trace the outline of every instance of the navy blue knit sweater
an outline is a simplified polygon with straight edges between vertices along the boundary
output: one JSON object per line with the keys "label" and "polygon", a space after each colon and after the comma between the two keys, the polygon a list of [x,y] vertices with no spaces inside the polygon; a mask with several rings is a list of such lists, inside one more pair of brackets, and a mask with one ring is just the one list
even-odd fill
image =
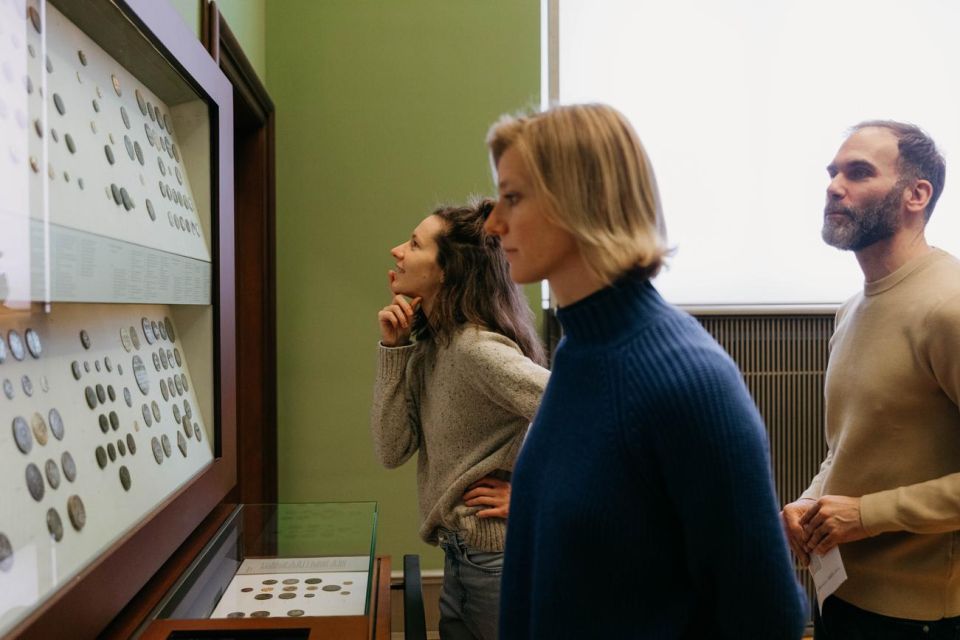
{"label": "navy blue knit sweater", "polygon": [[501,596],[501,638],[682,638],[793,639],[801,637],[807,601],[795,578],[780,523],[763,423],[733,362],[694,319],[665,302],[650,283],[631,275],[557,313],[565,334],[557,351],[550,381],[514,471]]}

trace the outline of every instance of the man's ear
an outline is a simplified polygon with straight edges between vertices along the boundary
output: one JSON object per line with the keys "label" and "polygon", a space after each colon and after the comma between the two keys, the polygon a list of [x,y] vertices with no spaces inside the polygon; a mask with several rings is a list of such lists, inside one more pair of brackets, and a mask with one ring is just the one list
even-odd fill
{"label": "man's ear", "polygon": [[905,191],[903,201],[907,210],[913,213],[919,213],[924,212],[929,204],[932,195],[933,187],[930,181],[923,179],[918,179],[910,186]]}

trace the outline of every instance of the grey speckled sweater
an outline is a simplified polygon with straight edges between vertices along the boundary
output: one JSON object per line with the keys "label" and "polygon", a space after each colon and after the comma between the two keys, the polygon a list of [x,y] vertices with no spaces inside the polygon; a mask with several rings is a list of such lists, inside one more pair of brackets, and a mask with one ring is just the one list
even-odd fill
{"label": "grey speckled sweater", "polygon": [[468,485],[499,469],[511,471],[528,425],[537,409],[550,372],[525,357],[513,340],[469,324],[459,331],[447,346],[438,346],[432,339],[397,348],[380,347],[371,418],[371,428],[376,456],[388,468],[398,467],[418,452],[418,490],[421,521],[420,535],[427,543],[436,544],[438,526],[461,533],[470,548],[480,551],[503,551],[507,522],[498,518],[479,519],[474,515],[480,508],[463,505],[462,496]]}

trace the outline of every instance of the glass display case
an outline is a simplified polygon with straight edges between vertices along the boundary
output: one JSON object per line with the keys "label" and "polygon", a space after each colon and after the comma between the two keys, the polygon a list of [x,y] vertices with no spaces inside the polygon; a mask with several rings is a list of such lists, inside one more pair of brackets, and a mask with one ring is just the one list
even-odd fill
{"label": "glass display case", "polygon": [[[147,0],[4,0],[0,2],[0,252],[0,512],[0,633],[45,637],[69,618],[75,638],[98,633],[235,484],[235,432],[231,87],[169,4]],[[91,606],[89,595],[99,588],[108,596]]]}

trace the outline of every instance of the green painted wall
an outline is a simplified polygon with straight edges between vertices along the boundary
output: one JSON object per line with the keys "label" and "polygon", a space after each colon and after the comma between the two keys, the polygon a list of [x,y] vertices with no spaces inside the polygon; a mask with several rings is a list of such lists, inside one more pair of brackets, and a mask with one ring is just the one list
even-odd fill
{"label": "green painted wall", "polygon": [[374,460],[367,428],[378,335],[376,313],[389,299],[385,272],[393,264],[387,249],[402,241],[435,203],[463,201],[470,193],[490,194],[493,190],[484,143],[486,130],[499,114],[539,103],[539,0],[274,0],[266,4],[266,83],[277,109],[277,181],[280,497],[285,501],[377,500],[380,504],[378,551],[395,556],[418,551],[426,568],[442,567],[442,554],[418,542],[414,462],[395,472],[382,469]]}
{"label": "green painted wall", "polygon": [[[266,76],[266,0],[217,0],[218,7],[261,80],[265,82]],[[171,0],[172,4],[190,27],[199,37],[200,29],[200,16],[201,6],[206,6],[207,0]]]}

